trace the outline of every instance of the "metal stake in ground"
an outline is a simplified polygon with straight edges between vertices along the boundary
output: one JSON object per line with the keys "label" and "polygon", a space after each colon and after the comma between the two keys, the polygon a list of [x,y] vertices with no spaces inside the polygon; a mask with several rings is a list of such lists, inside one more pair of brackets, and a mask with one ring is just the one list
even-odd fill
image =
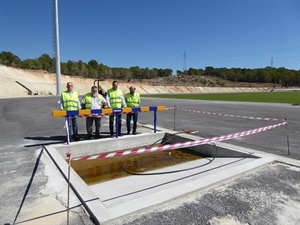
{"label": "metal stake in ground", "polygon": [[176,106],[174,104],[174,126],[173,130],[175,131],[175,118],[176,110]]}
{"label": "metal stake in ground", "polygon": [[288,155],[290,155],[289,141],[288,132],[288,127],[287,118],[285,118],[286,124],[286,129],[287,143],[288,151]]}
{"label": "metal stake in ground", "polygon": [[69,118],[67,117],[66,116],[65,123],[67,137],[68,151],[66,154],[66,155],[68,158],[68,186],[67,203],[67,225],[69,225],[69,214],[70,206],[69,208],[70,196],[70,176],[71,162],[71,158],[70,143],[69,126],[68,127],[69,123],[68,125],[69,121]]}

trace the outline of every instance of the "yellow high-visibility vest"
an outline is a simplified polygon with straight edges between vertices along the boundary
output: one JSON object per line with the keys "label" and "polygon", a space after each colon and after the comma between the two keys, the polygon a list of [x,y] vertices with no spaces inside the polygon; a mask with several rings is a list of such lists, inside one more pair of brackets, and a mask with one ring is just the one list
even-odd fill
{"label": "yellow high-visibility vest", "polygon": [[136,91],[133,97],[130,93],[131,92],[129,92],[125,94],[125,99],[127,107],[135,107],[139,106],[139,101],[140,97],[139,93],[136,93]]}
{"label": "yellow high-visibility vest", "polygon": [[74,91],[71,96],[68,91],[63,91],[62,93],[63,105],[63,109],[68,111],[69,110],[78,110],[78,101],[79,101],[78,97],[78,93]]}
{"label": "yellow high-visibility vest", "polygon": [[122,95],[123,95],[122,91],[118,89],[116,92],[113,88],[112,88],[107,91],[109,96],[110,102],[111,109],[112,108],[121,108],[122,106]]}
{"label": "yellow high-visibility vest", "polygon": [[[85,97],[85,108],[87,109],[91,109],[92,95],[91,93],[86,93],[84,97]],[[99,103],[101,108],[102,108],[102,104],[103,98],[99,93],[98,95]]]}

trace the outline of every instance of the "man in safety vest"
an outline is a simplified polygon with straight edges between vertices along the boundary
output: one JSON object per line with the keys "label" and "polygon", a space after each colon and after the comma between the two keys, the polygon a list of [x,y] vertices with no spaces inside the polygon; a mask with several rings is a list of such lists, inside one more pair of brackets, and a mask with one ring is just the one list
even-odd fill
{"label": "man in safety vest", "polygon": [[[132,86],[129,88],[130,92],[126,93],[125,96],[125,100],[127,107],[139,107],[140,103],[140,94],[134,91],[137,89],[133,86]],[[132,132],[135,136],[136,132],[138,116],[138,112],[131,112],[133,113],[128,113],[126,119],[127,130],[127,134],[130,134],[131,128],[131,121],[133,118],[133,132]]]}
{"label": "man in safety vest", "polygon": [[[82,99],[81,104],[82,102],[82,108],[85,109],[101,109],[103,105],[103,108],[107,108],[107,104],[106,101],[102,95],[98,94],[98,90],[97,86],[92,86],[91,88],[91,92],[85,94]],[[99,114],[95,115],[92,114],[86,118],[87,139],[91,139],[92,135],[93,127],[93,121],[95,121],[95,128],[96,126],[95,133],[95,138],[100,138],[101,117]]]}
{"label": "man in safety vest", "polygon": [[[107,91],[106,102],[107,100],[108,107],[113,108],[111,109],[126,107],[126,105],[124,97],[122,92],[119,88],[118,90],[118,83],[117,81],[113,81],[112,84],[112,88]],[[114,115],[110,115],[109,118],[109,125],[110,133],[111,137],[113,137],[114,129]],[[122,116],[121,112],[118,116],[118,132],[118,136],[122,136],[121,131],[121,122]]]}
{"label": "man in safety vest", "polygon": [[[68,82],[66,88],[67,86],[67,90],[62,92],[61,94],[60,107],[61,110],[67,110],[65,111],[74,110],[80,110],[81,108],[79,100],[78,93],[75,91],[73,91],[73,84],[72,82]],[[71,141],[73,140],[75,141],[79,141],[80,139],[78,133],[78,124],[77,117],[71,117],[73,118],[68,117],[68,121],[69,135],[72,136],[72,132],[73,130],[73,135],[72,139],[70,138],[70,142]]]}

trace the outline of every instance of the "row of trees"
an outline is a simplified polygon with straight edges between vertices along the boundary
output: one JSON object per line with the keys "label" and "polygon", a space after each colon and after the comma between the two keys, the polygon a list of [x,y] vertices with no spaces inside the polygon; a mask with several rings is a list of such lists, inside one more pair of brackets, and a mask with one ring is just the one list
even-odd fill
{"label": "row of trees", "polygon": [[[190,68],[186,71],[177,70],[176,73],[177,77],[184,76],[211,76],[230,81],[237,82],[262,83],[267,83],[280,84],[283,86],[300,86],[300,70],[291,70],[284,68],[277,68],[269,67],[256,69],[234,68],[226,69],[228,68],[219,68],[207,67],[204,69],[200,69]],[[61,73],[67,75],[74,76],[78,76],[97,79],[101,78],[108,79],[106,78],[115,79],[154,79],[160,77],[172,77],[172,69],[159,69],[155,68],[151,69],[147,68],[141,68],[137,66],[128,68],[112,68],[97,62],[96,60],[91,60],[87,63],[80,60],[78,62],[69,60],[69,61],[61,63]],[[45,70],[50,73],[55,73],[55,59],[46,54],[44,54],[35,59],[20,60],[20,58],[12,53],[4,51],[0,53],[0,64],[23,69]]]}
{"label": "row of trees", "polygon": [[200,75],[204,75],[216,77],[224,80],[228,80],[234,82],[262,83],[267,83],[280,84],[285,87],[292,86],[300,86],[300,70],[291,70],[284,68],[276,68],[270,67],[254,69],[236,68],[229,68],[231,69],[224,68],[220,68],[206,67],[205,70],[201,69],[197,69],[191,68],[187,71],[181,75],[191,76]]}
{"label": "row of trees", "polygon": [[[155,68],[151,69],[147,68],[141,68],[137,66],[128,68],[112,68],[97,62],[96,60],[91,60],[87,63],[80,60],[78,62],[70,60],[69,61],[61,63],[61,73],[65,75],[86,77],[87,78],[92,78],[99,79],[97,78],[125,79],[151,79],[161,77],[167,77],[172,76],[172,69],[159,69]],[[22,61],[19,57],[15,55],[10,52],[0,52],[0,64],[4,65],[23,69],[44,70],[50,73],[55,73],[55,58],[51,58],[48,54],[44,54],[39,57],[35,59],[27,59]]]}

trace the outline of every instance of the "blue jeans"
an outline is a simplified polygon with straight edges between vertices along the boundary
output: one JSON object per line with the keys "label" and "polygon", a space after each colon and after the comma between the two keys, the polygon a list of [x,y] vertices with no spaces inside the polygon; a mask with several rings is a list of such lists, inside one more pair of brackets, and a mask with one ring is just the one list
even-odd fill
{"label": "blue jeans", "polygon": [[71,118],[72,117],[67,117],[68,121],[69,135],[71,139],[71,137],[73,133],[73,137],[78,136],[78,124],[77,117]]}
{"label": "blue jeans", "polygon": [[131,129],[131,120],[133,120],[133,133],[136,133],[137,123],[138,117],[138,113],[128,113],[126,118],[127,132],[128,133],[130,133]]}

